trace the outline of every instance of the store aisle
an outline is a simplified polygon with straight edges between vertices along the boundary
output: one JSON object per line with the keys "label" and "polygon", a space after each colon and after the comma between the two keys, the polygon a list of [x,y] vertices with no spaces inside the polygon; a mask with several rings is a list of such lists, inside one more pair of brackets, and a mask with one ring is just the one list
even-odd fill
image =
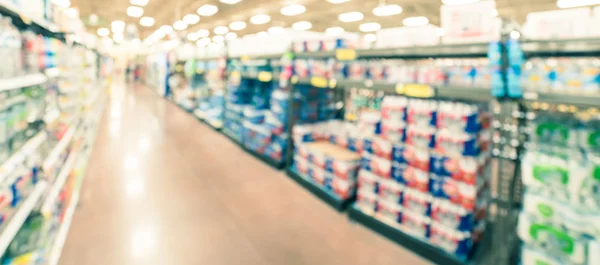
{"label": "store aisle", "polygon": [[338,213],[291,180],[282,172],[273,169],[247,154],[224,136],[197,121],[191,116],[142,86],[115,86],[102,123],[83,188],[82,200],[74,218],[60,263],[66,265],[101,265],[114,264],[141,265],[166,264],[255,265],[338,264],[342,265],[365,264],[405,264],[416,265],[429,263],[417,256],[357,224],[350,223],[345,215]]}

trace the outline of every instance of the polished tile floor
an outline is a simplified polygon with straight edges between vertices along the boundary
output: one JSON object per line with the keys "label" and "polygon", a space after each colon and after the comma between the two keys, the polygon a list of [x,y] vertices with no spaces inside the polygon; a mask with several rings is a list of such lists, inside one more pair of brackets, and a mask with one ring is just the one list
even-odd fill
{"label": "polished tile floor", "polygon": [[144,86],[113,86],[83,188],[81,202],[72,224],[60,263],[64,265],[188,265],[253,265],[257,264],[274,265],[341,265],[430,264],[421,258],[359,225],[349,222],[346,216],[335,211],[298,185],[281,172],[273,169],[241,150],[227,138],[207,127]]}

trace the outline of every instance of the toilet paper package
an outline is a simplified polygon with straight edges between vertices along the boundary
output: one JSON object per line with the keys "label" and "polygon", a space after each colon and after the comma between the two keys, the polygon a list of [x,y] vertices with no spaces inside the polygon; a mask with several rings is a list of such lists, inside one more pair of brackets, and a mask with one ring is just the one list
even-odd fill
{"label": "toilet paper package", "polygon": [[[386,179],[380,178],[378,180],[374,180],[368,176],[363,178],[363,187],[367,189],[372,189],[377,192],[379,197],[381,201],[385,201],[389,203],[393,203],[401,206],[404,202],[404,195],[407,188],[403,185],[393,180]],[[364,171],[368,175],[369,173],[368,171]],[[377,185],[377,188],[374,186]]]}
{"label": "toilet paper package", "polygon": [[477,220],[483,220],[485,216],[484,208],[479,212],[468,211],[464,208],[446,199],[433,198],[431,205],[431,219],[449,228],[459,231],[471,232],[475,228]]}
{"label": "toilet paper package", "polygon": [[431,194],[436,198],[447,199],[453,203],[465,208],[467,211],[471,211],[475,210],[477,205],[484,202],[483,194],[482,194],[486,187],[487,183],[482,183],[478,186],[472,185],[457,181],[451,178],[440,176],[436,174],[430,174],[430,185],[429,185]]}
{"label": "toilet paper package", "polygon": [[377,210],[377,216],[381,218],[383,218],[391,222],[400,223],[402,222],[402,207],[396,203],[390,202],[383,200],[379,200],[378,199],[376,208]]}
{"label": "toilet paper package", "polygon": [[421,239],[426,240],[430,237],[430,227],[431,221],[429,217],[423,216],[419,214],[411,212],[411,211],[404,209],[401,217],[402,229],[404,232]]}
{"label": "toilet paper package", "polygon": [[409,188],[405,188],[403,192],[403,208],[417,214],[424,216],[430,216],[431,208],[431,204],[432,198],[430,194],[415,189]]}
{"label": "toilet paper package", "polygon": [[393,178],[407,187],[416,190],[423,192],[429,192],[430,188],[430,173],[414,167],[410,166],[405,167],[400,164],[393,164],[396,165],[393,172],[394,176]]}
{"label": "toilet paper package", "polygon": [[360,190],[364,190],[373,193],[378,193],[379,191],[379,183],[383,181],[385,181],[385,179],[381,178],[373,173],[369,171],[364,169],[360,169],[358,175],[357,180],[358,178],[358,187]]}
{"label": "toilet paper package", "polygon": [[402,155],[404,157],[399,157],[400,151],[402,148],[396,145],[397,150],[394,151],[394,161],[401,163],[404,161],[410,166],[421,170],[426,172],[430,172],[430,151],[427,149],[423,149],[412,146],[406,145],[403,150]]}
{"label": "toilet paper package", "polygon": [[431,172],[441,176],[445,176],[464,183],[476,185],[478,182],[485,181],[485,172],[488,164],[489,158],[488,154],[475,157],[469,157],[457,156],[451,157],[435,153],[430,154],[430,166]]}
{"label": "toilet paper package", "polygon": [[434,147],[436,142],[436,131],[433,127],[429,127],[409,126],[406,132],[406,144],[415,147],[423,149],[429,149]]}
{"label": "toilet paper package", "polygon": [[360,188],[359,188],[357,192],[357,195],[356,204],[359,208],[360,209],[366,213],[369,214],[373,213],[376,209],[377,199],[377,195],[374,193],[366,189]]}
{"label": "toilet paper package", "polygon": [[407,137],[407,125],[403,121],[395,120],[382,120],[380,124],[380,131],[379,135],[380,137],[393,143],[402,143],[406,141]]}
{"label": "toilet paper package", "polygon": [[404,122],[407,118],[407,112],[408,100],[406,97],[392,96],[385,96],[382,102],[382,106],[381,111],[383,120],[399,122]]}
{"label": "toilet paper package", "polygon": [[393,146],[391,142],[381,138],[377,137],[368,137],[364,139],[363,146],[363,150],[371,154],[388,160],[392,160]]}
{"label": "toilet paper package", "polygon": [[473,245],[473,241],[470,233],[458,231],[450,229],[445,226],[434,221],[431,221],[430,232],[430,242],[435,245],[445,250],[446,252],[451,253],[458,257],[462,259],[466,259],[471,251]]}
{"label": "toilet paper package", "polygon": [[371,154],[364,151],[361,160],[361,168],[370,171],[379,176],[385,178],[391,178],[391,173],[392,165],[391,161]]}
{"label": "toilet paper package", "polygon": [[415,99],[411,99],[408,101],[407,120],[408,125],[414,125],[414,127],[428,128],[431,127],[435,128],[437,123],[437,110],[438,108],[437,101],[429,100]]}
{"label": "toilet paper package", "polygon": [[482,152],[487,150],[487,144],[485,140],[482,140],[481,135],[454,132],[447,129],[441,129],[436,132],[434,145],[435,151],[441,154],[449,156],[478,156]]}
{"label": "toilet paper package", "polygon": [[455,132],[461,132],[470,134],[477,133],[483,129],[489,128],[491,116],[481,111],[481,109],[478,105],[455,102],[440,102],[439,104],[437,116],[437,129],[444,129]]}

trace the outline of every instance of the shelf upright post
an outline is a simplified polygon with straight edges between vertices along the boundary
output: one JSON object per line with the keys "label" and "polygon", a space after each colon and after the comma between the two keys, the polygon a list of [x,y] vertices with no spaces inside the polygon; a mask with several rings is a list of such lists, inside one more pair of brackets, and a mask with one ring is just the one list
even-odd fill
{"label": "shelf upright post", "polygon": [[[294,75],[293,71],[290,71],[290,76],[288,77],[280,78],[279,83],[280,87],[283,84],[287,84],[288,90],[288,107],[287,114],[286,133],[288,134],[287,141],[284,165],[283,166],[284,170],[289,170],[293,163],[293,153],[294,149],[293,144],[293,127],[296,122],[294,112],[297,108],[295,99],[295,87],[298,82],[298,78]],[[292,52],[288,52],[282,57],[282,61],[285,63],[293,64],[293,60],[295,59],[295,54]]]}

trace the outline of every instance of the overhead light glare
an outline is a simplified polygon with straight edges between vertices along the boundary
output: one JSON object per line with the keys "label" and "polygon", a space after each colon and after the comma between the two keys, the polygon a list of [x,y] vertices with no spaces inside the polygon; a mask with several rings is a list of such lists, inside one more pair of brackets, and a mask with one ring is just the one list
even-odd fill
{"label": "overhead light glare", "polygon": [[196,24],[200,21],[200,17],[198,15],[194,14],[188,14],[183,17],[183,21],[189,25],[192,25]]}
{"label": "overhead light glare", "polygon": [[203,29],[201,29],[196,32],[196,34],[197,34],[199,38],[204,38],[209,36],[210,34],[209,30]]}
{"label": "overhead light glare", "polygon": [[225,37],[226,40],[233,40],[237,38],[237,34],[234,32],[230,32],[226,34]]}
{"label": "overhead light glare", "polygon": [[149,1],[150,0],[130,0],[130,4],[138,6],[142,6],[142,7],[147,5]]}
{"label": "overhead light glare", "polygon": [[136,6],[129,6],[126,11],[127,15],[131,17],[138,18],[142,16],[144,11],[142,7]]}
{"label": "overhead light glare", "polygon": [[113,35],[113,39],[115,43],[120,43],[124,40],[124,36],[123,33],[114,33]]}
{"label": "overhead light glare", "polygon": [[[255,34],[259,37],[267,37],[268,35],[268,33],[264,31],[261,31]],[[275,28],[276,27],[273,27],[269,29]],[[282,28],[281,28],[282,30],[284,29]]]}
{"label": "overhead light glare", "polygon": [[510,36],[513,39],[519,39],[521,37],[521,33],[517,31],[511,31]]}
{"label": "overhead light glare", "polygon": [[326,0],[329,2],[335,4],[339,4],[351,1],[349,0]]}
{"label": "overhead light glare", "polygon": [[241,1],[242,0],[219,0],[221,3],[228,4],[232,5],[237,3]]}
{"label": "overhead light glare", "polygon": [[557,2],[557,6],[564,9],[567,8],[582,7],[587,6],[596,5],[600,4],[600,0],[558,0]]}
{"label": "overhead light glare", "polygon": [[403,21],[403,25],[409,27],[420,26],[424,26],[429,24],[429,20],[426,17],[422,16],[419,16],[415,17],[409,17],[404,19]]}
{"label": "overhead light glare", "polygon": [[[280,26],[275,26],[271,27],[267,30],[269,34],[273,35],[277,35],[282,33],[284,32],[284,28]],[[256,35],[262,35],[260,34],[265,32],[260,32]],[[267,34],[265,33],[264,35],[266,36]]]}
{"label": "overhead light glare", "polygon": [[381,25],[378,23],[374,22],[370,22],[368,23],[364,23],[359,25],[359,30],[363,32],[373,32],[377,31],[381,29]]}
{"label": "overhead light glare", "polygon": [[287,16],[295,16],[303,13],[306,12],[306,7],[302,5],[298,4],[291,4],[293,5],[289,5],[280,9],[281,14]]}
{"label": "overhead light glare", "polygon": [[188,27],[187,23],[183,22],[185,21],[179,20],[175,22],[174,21],[173,28],[176,30],[184,30]]}
{"label": "overhead light glare", "polygon": [[215,35],[217,36],[213,36],[212,41],[216,43],[220,43],[224,42],[225,38],[221,35]]}
{"label": "overhead light glare", "polygon": [[53,4],[63,8],[67,8],[70,7],[71,3],[69,0],[53,0],[52,2]]}
{"label": "overhead light glare", "polygon": [[105,37],[109,35],[110,34],[110,30],[107,28],[100,28],[97,30],[97,34],[102,37]]}
{"label": "overhead light glare", "polygon": [[297,22],[292,25],[292,28],[296,30],[303,31],[304,31],[308,30],[312,28],[312,24],[310,22],[306,21],[299,21],[301,22]]}
{"label": "overhead light glare", "polygon": [[140,25],[145,27],[149,27],[153,26],[155,22],[154,18],[148,17],[142,17],[140,20]]}
{"label": "overhead light glare", "polygon": [[364,37],[365,41],[370,42],[375,42],[377,39],[377,35],[372,33],[371,33],[364,35]]}
{"label": "overhead light glare", "polygon": [[331,28],[327,28],[325,32],[329,35],[334,36],[342,35],[345,31],[344,28],[340,27],[329,27]]}
{"label": "overhead light glare", "polygon": [[479,0],[442,0],[442,3],[445,5],[461,5],[475,3],[481,1]]}
{"label": "overhead light glare", "polygon": [[360,21],[364,19],[364,15],[360,12],[350,12],[346,13],[343,13],[338,16],[338,19],[343,22],[353,22]]}
{"label": "overhead light glare", "polygon": [[218,26],[213,29],[213,31],[214,33],[219,35],[223,35],[229,32],[229,28],[225,26]]}
{"label": "overhead light glare", "polygon": [[373,14],[376,16],[381,16],[379,17],[388,16],[397,15],[402,13],[403,11],[402,7],[398,5],[392,4],[390,5],[382,5],[377,7],[373,9]]}
{"label": "overhead light glare", "polygon": [[125,24],[124,21],[122,21],[116,20],[111,23],[111,31],[114,32],[123,32],[125,28]]}
{"label": "overhead light glare", "polygon": [[247,26],[246,22],[242,21],[234,21],[229,24],[229,28],[236,31],[245,29]]}
{"label": "overhead light glare", "polygon": [[206,4],[197,9],[197,13],[201,16],[211,16],[217,13],[218,11],[218,7],[214,5],[208,4]]}
{"label": "overhead light glare", "polygon": [[211,39],[207,37],[200,39],[197,41],[196,40],[196,45],[199,47],[204,47],[211,43]]}
{"label": "overhead light glare", "polygon": [[250,18],[250,22],[257,25],[264,24],[268,23],[271,19],[271,18],[269,15],[265,14],[258,14],[256,15],[255,15]]}
{"label": "overhead light glare", "polygon": [[164,25],[160,27],[159,30],[163,35],[165,35],[173,32],[173,28],[169,25]]}
{"label": "overhead light glare", "polygon": [[199,39],[199,37],[197,33],[193,32],[192,32],[187,35],[187,39],[190,41],[195,41]]}
{"label": "overhead light glare", "polygon": [[497,9],[493,9],[491,15],[493,17],[498,17],[499,15],[499,11]]}

